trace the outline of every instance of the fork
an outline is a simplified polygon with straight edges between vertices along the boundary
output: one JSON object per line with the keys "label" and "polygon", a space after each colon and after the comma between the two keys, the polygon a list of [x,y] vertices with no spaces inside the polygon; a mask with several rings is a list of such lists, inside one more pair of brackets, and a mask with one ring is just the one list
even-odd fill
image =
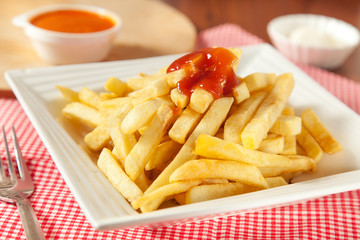
{"label": "fork", "polygon": [[6,202],[15,203],[18,208],[25,233],[26,239],[30,240],[34,239],[38,240],[45,239],[45,238],[37,218],[29,200],[27,197],[33,193],[34,189],[34,185],[29,172],[23,159],[17,138],[14,126],[12,126],[12,140],[13,138],[15,156],[18,170],[18,177],[16,173],[15,173],[12,161],[10,155],[9,146],[6,135],[4,126],[3,125],[2,130],[6,153],[7,165],[9,176],[6,176],[1,159],[0,160],[0,199]]}

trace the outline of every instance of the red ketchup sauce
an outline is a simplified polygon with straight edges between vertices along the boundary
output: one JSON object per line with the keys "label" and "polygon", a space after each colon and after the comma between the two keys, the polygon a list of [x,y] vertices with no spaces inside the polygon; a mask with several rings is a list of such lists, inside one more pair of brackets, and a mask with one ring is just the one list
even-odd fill
{"label": "red ketchup sauce", "polygon": [[174,61],[168,68],[167,73],[182,69],[186,70],[187,76],[177,83],[177,87],[180,92],[190,97],[193,91],[198,88],[201,88],[211,93],[216,100],[223,95],[231,94],[233,89],[240,83],[232,67],[237,58],[232,52],[224,48],[218,47],[220,48],[204,48],[185,55]]}

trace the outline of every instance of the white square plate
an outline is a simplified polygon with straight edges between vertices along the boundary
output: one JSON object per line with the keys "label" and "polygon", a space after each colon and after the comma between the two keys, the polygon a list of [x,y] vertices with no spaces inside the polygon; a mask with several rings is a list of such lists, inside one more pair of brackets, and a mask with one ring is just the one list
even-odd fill
{"label": "white square plate", "polygon": [[101,230],[116,229],[134,226],[150,226],[203,219],[207,217],[222,216],[293,203],[297,201],[360,188],[360,156],[359,152],[360,126],[360,117],[308,76],[269,45],[265,44],[253,46],[243,47],[243,53],[237,74],[242,76],[255,72],[272,72],[279,74],[286,72],[292,72],[295,78],[296,85],[289,101],[299,114],[305,107],[312,107],[334,135],[344,147],[343,151],[334,155],[326,155],[319,164],[317,172],[299,177],[294,184],[232,197],[154,211],[149,213],[141,214],[132,209],[128,203],[112,186],[98,169],[95,164],[95,160],[88,156],[78,145],[82,142],[81,135],[62,117],[61,110],[66,103],[54,85],[63,85],[79,91],[84,85],[94,90],[102,90],[107,78],[113,76],[123,79],[134,76],[140,72],[153,73],[175,60],[180,55],[165,56],[143,59],[75,65],[61,66],[45,68],[12,70],[6,73],[6,78],[25,111],[47,148],[63,177],[86,216],[94,228]]}

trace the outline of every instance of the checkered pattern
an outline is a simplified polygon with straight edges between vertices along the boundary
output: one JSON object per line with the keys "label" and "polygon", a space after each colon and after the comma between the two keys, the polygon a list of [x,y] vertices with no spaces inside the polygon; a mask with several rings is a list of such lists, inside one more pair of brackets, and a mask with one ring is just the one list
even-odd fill
{"label": "checkered pattern", "polygon": [[[65,183],[42,142],[17,101],[10,99],[0,99],[0,125],[5,125],[9,134],[10,125],[15,125],[25,158],[36,184],[36,191],[31,197],[34,208],[47,239],[360,239],[360,190],[353,191],[336,194],[297,204],[233,216],[188,223],[155,229],[139,228],[102,232],[94,230],[86,219]],[[298,65],[306,72],[332,93],[356,112],[360,114],[360,85],[350,80],[317,68],[304,65]],[[198,47],[211,46],[230,46],[262,43],[263,41],[247,32],[238,26],[230,24],[226,24],[202,32],[199,36]],[[15,205],[0,202],[0,239],[25,239],[18,212]],[[0,140],[0,152],[3,157],[4,153],[2,140]]]}

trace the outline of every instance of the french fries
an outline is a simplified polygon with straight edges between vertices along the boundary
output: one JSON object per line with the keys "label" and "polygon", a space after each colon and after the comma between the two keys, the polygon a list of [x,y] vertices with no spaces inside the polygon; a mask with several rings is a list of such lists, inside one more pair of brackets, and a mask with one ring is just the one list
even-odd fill
{"label": "french fries", "polygon": [[316,171],[318,163],[325,153],[333,154],[343,149],[311,109],[305,110],[301,116],[296,116],[293,107],[287,106],[289,96],[294,86],[293,76],[289,73],[279,75],[257,72],[241,78],[235,74],[241,55],[241,49],[206,48],[181,57],[168,66],[153,74],[140,73],[124,82],[114,77],[108,78],[104,85],[105,92],[96,92],[84,86],[78,93],[64,86],[56,86],[68,103],[62,110],[63,116],[73,122],[78,122],[87,127],[87,133],[83,135],[86,151],[97,157],[97,166],[115,188],[133,207],[141,212],[149,212],[165,206],[171,207],[170,200],[175,199],[178,204],[188,204],[241,194],[285,185],[300,173]]}
{"label": "french fries", "polygon": [[78,95],[78,97],[80,101],[81,102],[92,107],[96,109],[99,109],[99,106],[101,102],[101,98],[100,97],[97,93],[86,87],[83,87],[80,91]]}
{"label": "french fries", "polygon": [[192,160],[187,162],[178,168],[173,172],[169,178],[169,182],[173,182],[190,179],[222,178],[223,178],[238,182],[241,182],[251,186],[262,188],[268,188],[268,184],[262,175],[259,169],[254,165],[232,161],[227,161],[211,159],[200,159],[198,160]]}
{"label": "french fries", "polygon": [[213,102],[214,99],[211,93],[207,92],[206,90],[200,89],[196,89],[191,95],[189,107],[195,111],[200,113],[204,113],[212,102]]}
{"label": "french fries", "polygon": [[246,83],[248,90],[251,92],[259,90],[270,87],[271,86],[276,83],[276,75],[272,73],[263,73],[258,72],[251,74],[243,78],[242,81]]}
{"label": "french fries", "polygon": [[77,102],[79,101],[78,92],[75,91],[67,87],[56,85],[55,87],[59,90],[65,99],[72,102]]}
{"label": "french fries", "polygon": [[225,119],[231,106],[233,102],[233,98],[226,97],[228,98],[221,98],[214,101],[207,112],[194,130],[173,160],[156,179],[145,192],[148,193],[168,183],[170,175],[180,166],[186,162],[197,157],[194,153],[195,143],[197,139],[200,134],[207,134],[214,135],[218,130]]}
{"label": "french fries", "polygon": [[283,74],[278,77],[276,82],[270,93],[266,97],[255,114],[255,115],[246,126],[241,135],[242,142],[246,148],[253,149],[257,149],[260,145],[262,140],[266,137],[267,133],[273,125],[285,107],[288,99],[292,91],[294,86],[294,82],[293,78],[291,74]]}
{"label": "french fries", "polygon": [[173,116],[173,112],[171,108],[165,104],[162,104],[159,108],[156,115],[151,122],[148,127],[139,139],[127,157],[125,161],[125,171],[134,182],[144,170],[147,163],[148,157],[153,153],[160,142],[166,131],[171,121]]}
{"label": "french fries", "polygon": [[94,128],[101,124],[105,119],[103,115],[101,115],[101,113],[95,109],[84,104],[77,102],[71,102],[64,107],[62,111],[63,115],[69,119],[82,123],[82,124],[91,128]]}
{"label": "french fries", "polygon": [[296,136],[296,139],[297,141],[304,151],[306,155],[312,158],[318,163],[323,156],[323,151],[319,144],[316,141],[304,126],[303,125],[301,133]]}
{"label": "french fries", "polygon": [[220,198],[242,194],[259,190],[258,188],[244,184],[240,182],[231,182],[229,183],[208,184],[195,186],[191,188],[186,192],[175,196],[175,199],[183,205],[210,200]]}
{"label": "french fries", "polygon": [[255,112],[260,104],[267,94],[266,92],[260,92],[254,94],[248,99],[241,104],[230,116],[226,121],[224,127],[224,140],[231,141],[237,143],[241,143],[241,134],[243,130],[252,117]]}
{"label": "french fries", "polygon": [[158,208],[160,205],[166,198],[167,197],[172,195],[181,193],[186,191],[192,187],[197,185],[201,183],[201,180],[197,179],[190,179],[192,180],[179,181],[165,185],[155,190],[150,193],[139,198],[133,202],[132,201],[132,206],[136,209],[141,208],[142,212],[149,212],[154,210]]}
{"label": "french fries", "polygon": [[302,118],[303,123],[306,128],[316,140],[322,148],[326,153],[333,154],[342,150],[342,147],[337,141],[331,134],[324,125],[312,109],[307,108],[304,111],[301,115],[301,120]]}
{"label": "french fries", "polygon": [[131,109],[124,119],[121,124],[121,131],[126,134],[130,134],[133,133],[141,128],[150,122],[150,121],[156,113],[162,103],[163,102],[159,99],[152,99],[134,107],[135,108]]}
{"label": "french fries", "polygon": [[179,143],[184,144],[188,136],[197,125],[200,120],[202,116],[203,115],[197,112],[196,112],[190,108],[186,108],[175,122],[169,131],[169,137],[175,141]]}
{"label": "french fries", "polygon": [[104,86],[104,89],[114,94],[118,97],[123,97],[128,90],[128,88],[129,88],[127,84],[119,79],[114,77],[110,77],[106,82]]}
{"label": "french fries", "polygon": [[137,199],[143,195],[143,193],[139,187],[133,182],[123,170],[118,162],[109,149],[104,148],[101,153],[98,160],[97,164],[99,168],[114,186],[123,196],[131,202]]}
{"label": "french fries", "polygon": [[300,171],[312,171],[315,167],[315,163],[313,159],[305,157],[293,159],[288,158],[292,155],[281,155],[268,153],[250,149],[248,149],[243,146],[239,144],[234,143],[225,141],[221,139],[204,134],[201,134],[197,139],[196,143],[195,152],[197,155],[208,158],[214,158],[219,159],[236,161],[240,162],[254,165],[258,167],[270,167],[281,168],[288,172]]}

